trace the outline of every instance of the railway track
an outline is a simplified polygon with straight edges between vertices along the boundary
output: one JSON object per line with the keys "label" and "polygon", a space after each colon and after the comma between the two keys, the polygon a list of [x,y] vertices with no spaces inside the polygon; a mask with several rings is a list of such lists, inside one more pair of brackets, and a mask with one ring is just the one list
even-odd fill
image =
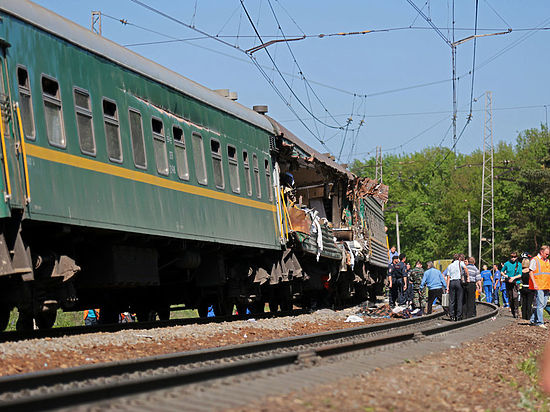
{"label": "railway track", "polygon": [[297,316],[311,312],[305,309],[291,310],[293,311],[259,313],[243,315],[219,316],[206,318],[202,317],[174,319],[166,320],[108,324],[100,324],[92,326],[80,326],[18,331],[6,331],[0,333],[0,343],[7,342],[15,342],[23,340],[53,338],[103,332],[110,333],[126,330],[146,330],[150,329],[198,324],[218,323],[252,319],[265,319],[289,316]]}
{"label": "railway track", "polygon": [[226,347],[165,355],[126,361],[78,367],[69,369],[39,372],[0,378],[0,411],[20,411],[84,407],[91,402],[113,402],[118,398],[127,400],[144,393],[172,388],[188,387],[214,380],[248,377],[256,373],[311,367],[325,360],[366,350],[379,350],[388,346],[416,341],[465,327],[497,315],[498,311],[493,305],[478,304],[478,317],[457,322],[442,321],[442,313],[416,318],[348,329]]}

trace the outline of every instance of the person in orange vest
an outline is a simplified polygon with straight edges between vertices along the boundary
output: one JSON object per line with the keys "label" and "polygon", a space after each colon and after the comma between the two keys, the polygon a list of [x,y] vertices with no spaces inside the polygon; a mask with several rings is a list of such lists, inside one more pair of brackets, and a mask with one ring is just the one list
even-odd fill
{"label": "person in orange vest", "polygon": [[543,245],[540,249],[539,254],[531,260],[529,267],[529,273],[530,277],[529,282],[529,288],[535,290],[536,302],[536,307],[530,319],[530,324],[547,329],[546,325],[544,324],[543,311],[546,307],[550,293],[550,262],[548,259],[550,252],[550,247],[547,245]]}
{"label": "person in orange vest", "polygon": [[85,326],[90,326],[99,324],[98,323],[100,309],[90,309],[84,311],[84,320]]}

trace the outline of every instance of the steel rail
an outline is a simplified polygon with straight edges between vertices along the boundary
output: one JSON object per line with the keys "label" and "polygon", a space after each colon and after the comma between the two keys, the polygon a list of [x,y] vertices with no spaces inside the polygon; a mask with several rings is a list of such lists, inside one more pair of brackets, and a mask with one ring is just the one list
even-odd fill
{"label": "steel rail", "polygon": [[0,403],[0,411],[26,411],[38,408],[43,410],[74,406],[89,403],[91,399],[95,402],[193,383],[197,383],[212,379],[216,379],[283,366],[288,366],[308,359],[323,358],[417,339],[462,328],[485,320],[498,314],[498,309],[494,305],[482,303],[489,308],[488,312],[473,318],[401,333],[390,333],[384,336],[369,337],[357,342],[350,342],[327,344],[327,342],[350,337],[357,338],[373,332],[393,331],[420,324],[442,317],[441,313],[401,321],[365,326],[332,332],[325,332],[308,335],[226,347],[152,357],[143,359],[80,367],[63,370],[47,371],[0,378],[0,393],[34,389],[47,384],[48,386],[159,368],[260,353],[275,349],[310,344],[324,345],[317,348],[306,348],[256,359],[238,360],[217,366],[209,366],[124,382],[120,382],[115,385],[104,383],[99,385],[67,390],[59,393],[28,397]]}

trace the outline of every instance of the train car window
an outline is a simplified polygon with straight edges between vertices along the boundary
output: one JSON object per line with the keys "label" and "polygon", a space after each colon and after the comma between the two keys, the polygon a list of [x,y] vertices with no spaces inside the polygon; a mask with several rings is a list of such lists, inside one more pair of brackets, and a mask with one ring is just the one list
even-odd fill
{"label": "train car window", "polygon": [[122,163],[122,153],[119,126],[119,118],[116,102],[103,98],[103,113],[108,157],[112,161]]}
{"label": "train car window", "polygon": [[207,185],[207,176],[205,162],[204,149],[202,137],[199,133],[193,132],[192,135],[193,157],[195,165],[195,171],[197,180],[200,184]]}
{"label": "train car window", "polygon": [[17,74],[19,94],[20,106],[23,128],[24,134],[28,140],[35,140],[35,128],[32,104],[32,97],[30,87],[30,82],[27,69],[21,66],[17,66]]}
{"label": "train car window", "polygon": [[134,163],[137,168],[146,169],[147,167],[147,163],[145,149],[143,127],[142,121],[142,117],[140,112],[134,109],[129,109],[130,132],[131,136]]}
{"label": "train car window", "polygon": [[218,189],[224,189],[225,185],[223,172],[222,161],[222,154],[221,149],[220,142],[215,139],[211,139],[210,143],[211,147],[212,165],[213,163],[214,180],[215,184]]}
{"label": "train car window", "polygon": [[255,185],[257,192],[257,197],[261,199],[261,184],[260,180],[259,167],[258,158],[256,154],[253,154],[253,168],[255,180]]}
{"label": "train car window", "polygon": [[59,84],[55,79],[43,75],[41,79],[42,91],[43,96],[46,125],[46,129],[49,143],[54,146],[64,148],[66,147],[66,142],[65,131],[63,125],[62,107]]}
{"label": "train car window", "polygon": [[245,179],[246,188],[248,196],[252,196],[252,191],[251,180],[250,169],[248,155],[247,151],[243,151],[243,160]]}
{"label": "train car window", "polygon": [[189,180],[189,172],[187,156],[185,141],[183,131],[180,127],[173,126],[173,133],[175,152],[177,172],[179,178],[183,180]]}
{"label": "train car window", "polygon": [[77,128],[80,146],[82,153],[95,156],[96,150],[93,128],[91,106],[89,93],[82,89],[74,88],[74,97]]}
{"label": "train car window", "polygon": [[152,131],[155,157],[157,168],[158,173],[164,175],[168,175],[169,170],[166,149],[166,144],[165,140],[163,124],[161,120],[156,118],[152,118]]}
{"label": "train car window", "polygon": [[271,170],[270,166],[269,161],[270,160],[266,159],[264,161],[265,170],[266,184],[266,188],[270,202],[271,201],[273,200],[273,191],[271,179]]}
{"label": "train car window", "polygon": [[235,146],[228,145],[227,150],[229,169],[229,177],[231,188],[234,193],[240,193],[240,182],[238,166],[237,152]]}

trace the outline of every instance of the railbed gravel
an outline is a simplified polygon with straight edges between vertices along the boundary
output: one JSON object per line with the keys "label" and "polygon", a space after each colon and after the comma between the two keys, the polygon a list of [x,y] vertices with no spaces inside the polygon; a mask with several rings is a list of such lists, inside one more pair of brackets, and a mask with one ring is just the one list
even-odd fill
{"label": "railbed gravel", "polygon": [[[258,354],[242,355],[229,358],[210,360],[181,365],[122,374],[105,378],[104,377],[83,381],[70,383],[53,387],[40,387],[27,392],[27,390],[10,393],[0,394],[0,401],[8,401],[29,396],[36,396],[47,393],[64,391],[78,388],[86,386],[102,384],[115,385],[122,382],[134,380],[138,380],[142,378],[169,374],[174,373],[179,373],[199,367],[212,366],[219,366],[225,363],[231,363],[236,361],[261,357],[265,357],[290,351],[303,350],[316,344],[307,344],[288,348],[279,348]],[[331,311],[324,310],[314,314],[313,318],[321,325],[325,324],[326,317],[340,319],[337,321],[339,325],[345,317],[340,316],[349,314],[350,310],[345,311],[341,314]],[[383,332],[376,332],[358,337],[352,337],[335,340],[334,342],[362,340]],[[272,319],[271,322],[262,322],[262,324],[257,325],[260,330],[273,330],[269,324],[277,319]],[[289,322],[302,325],[302,323],[296,323],[296,319],[286,319],[286,322],[277,322],[277,327],[275,330],[279,330],[281,324],[288,324]],[[435,319],[427,323],[436,325],[441,320]],[[310,324],[311,322],[311,315],[305,315],[310,317],[307,319]],[[416,324],[403,328],[417,327]],[[323,316],[322,321],[319,321],[319,316]],[[292,368],[300,367],[298,364]],[[233,327],[233,323],[227,325]],[[283,366],[282,370],[288,369]]]}
{"label": "railbed gravel", "polygon": [[126,330],[113,333],[95,333],[63,337],[0,343],[0,376],[60,368],[137,358],[155,355],[216,347],[306,334],[384,322],[391,319],[365,318],[365,323],[344,323],[345,319],[356,312],[358,308],[348,308],[343,310],[335,311],[328,309],[322,309],[310,314],[277,318],[179,326],[146,330]]}

